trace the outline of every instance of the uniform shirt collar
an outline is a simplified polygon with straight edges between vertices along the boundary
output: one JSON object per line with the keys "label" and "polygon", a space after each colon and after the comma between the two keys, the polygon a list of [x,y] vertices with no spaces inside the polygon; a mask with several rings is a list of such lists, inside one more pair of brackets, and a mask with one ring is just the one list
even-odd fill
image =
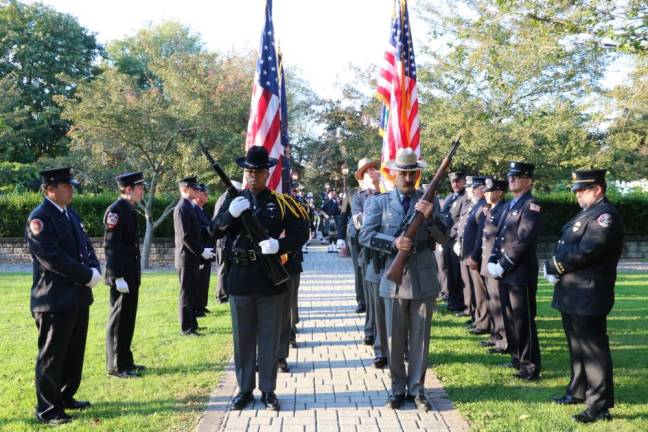
{"label": "uniform shirt collar", "polygon": [[66,207],[62,207],[60,206],[48,197],[44,197],[52,204],[62,213],[63,213],[66,211]]}

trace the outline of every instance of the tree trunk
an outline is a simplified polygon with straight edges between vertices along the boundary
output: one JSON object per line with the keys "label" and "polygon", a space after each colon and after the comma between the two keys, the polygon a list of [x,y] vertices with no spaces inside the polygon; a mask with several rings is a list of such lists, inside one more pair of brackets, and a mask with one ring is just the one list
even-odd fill
{"label": "tree trunk", "polygon": [[150,220],[150,215],[147,215],[146,220],[145,234],[143,242],[141,258],[141,269],[149,269],[149,263],[150,253],[153,236],[153,231],[154,229],[153,224]]}

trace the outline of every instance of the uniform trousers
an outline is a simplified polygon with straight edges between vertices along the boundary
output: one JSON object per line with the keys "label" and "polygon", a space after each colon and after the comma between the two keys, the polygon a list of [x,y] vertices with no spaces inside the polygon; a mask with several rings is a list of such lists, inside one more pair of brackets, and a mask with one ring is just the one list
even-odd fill
{"label": "uniform trousers", "polygon": [[567,339],[570,354],[571,366],[571,377],[567,390],[567,394],[577,398],[585,400],[589,412],[594,416],[614,406],[613,377],[613,367],[607,332],[607,316],[581,316],[562,313],[562,323]]}
{"label": "uniform trousers", "polygon": [[511,285],[500,282],[500,284],[508,294],[504,299],[504,308],[507,339],[509,342],[514,364],[518,361],[520,373],[529,376],[539,374],[541,369],[541,358],[535,318],[536,314],[536,297],[537,285]]}
{"label": "uniform trousers", "polygon": [[378,293],[374,294],[373,289],[365,279],[367,268],[367,264],[361,264],[359,268],[361,275],[361,280],[363,287],[364,295],[364,299],[366,307],[365,316],[364,333],[365,337],[369,337],[374,338],[374,350],[375,348],[375,343],[377,339],[376,324],[376,303],[379,299]]}
{"label": "uniform trousers", "polygon": [[474,292],[474,301],[475,305],[474,314],[474,325],[476,329],[489,330],[490,328],[490,320],[488,294],[484,279],[481,275],[479,270],[475,270],[468,268]]}
{"label": "uniform trousers", "polygon": [[230,296],[235,368],[238,385],[242,393],[252,392],[256,388],[255,371],[258,357],[259,389],[263,392],[273,392],[276,387],[278,354],[281,325],[281,318],[283,311],[284,294],[268,296]]}
{"label": "uniform trousers", "polygon": [[385,315],[385,303],[379,295],[379,283],[364,281],[367,288],[367,298],[371,298],[371,303],[375,326],[374,352],[376,359],[381,358],[388,358],[387,347],[387,329]]}
{"label": "uniform trousers", "polygon": [[53,312],[32,312],[38,331],[38,353],[35,369],[35,383],[37,402],[36,412],[42,420],[47,420],[58,416],[64,412],[64,404],[73,400],[81,381],[87,335],[89,315],[89,306],[69,311]]}
{"label": "uniform trousers", "polygon": [[355,285],[354,285],[356,297],[356,303],[359,305],[366,305],[365,292],[363,281],[363,276],[361,270],[361,268],[358,264],[359,255],[360,251],[360,246],[357,242],[357,239],[349,238],[348,245],[352,259],[354,271],[355,281]]}
{"label": "uniform trousers", "polygon": [[225,283],[226,279],[226,267],[227,263],[223,252],[223,247],[217,244],[215,251],[216,256],[215,261],[216,274],[217,286],[217,298],[220,303],[223,303],[227,301],[228,296]]}
{"label": "uniform trousers", "polygon": [[194,307],[196,313],[204,312],[207,306],[208,302],[209,282],[210,282],[211,270],[213,261],[210,260],[204,263],[204,267],[201,269],[199,269],[199,284],[196,290],[196,301]]}
{"label": "uniform trousers", "polygon": [[499,280],[491,277],[486,277],[486,284],[488,295],[488,304],[491,323],[491,340],[497,348],[504,350],[508,348],[501,295],[501,290]]}
{"label": "uniform trousers", "polygon": [[[397,395],[406,393],[413,396],[424,395],[424,384],[427,367],[427,359],[429,347],[432,314],[436,299],[432,297],[411,300],[407,299],[384,298],[388,346],[388,361],[392,384],[392,394]],[[406,345],[409,339],[409,359],[406,371],[404,359]]]}
{"label": "uniform trousers", "polygon": [[129,288],[129,293],[121,293],[115,289],[114,283],[110,288],[110,300],[111,308],[107,325],[106,344],[106,352],[107,368],[108,372],[131,370],[134,369],[134,361],[131,347],[135,326],[138,303],[138,298],[139,286],[134,281],[126,280]]}
{"label": "uniform trousers", "polygon": [[296,338],[297,329],[297,325],[299,322],[298,299],[298,294],[300,283],[301,275],[298,273],[290,276],[293,280],[294,288],[292,292],[292,297],[290,305],[290,340],[294,341]]}
{"label": "uniform trousers", "polygon": [[291,274],[287,282],[286,281],[287,288],[284,294],[280,294],[283,297],[282,302],[283,313],[280,315],[281,321],[280,338],[279,342],[278,359],[286,359],[289,354],[289,345],[290,341],[293,337],[293,322],[294,318],[293,313],[293,303],[296,299],[296,293],[299,282],[300,276],[299,274],[293,275]]}
{"label": "uniform trousers", "polygon": [[460,272],[459,261],[459,257],[453,252],[451,245],[455,242],[451,241],[443,249],[446,271],[448,298],[448,309],[461,310],[465,309],[463,294],[463,285]]}
{"label": "uniform trousers", "polygon": [[460,273],[463,287],[464,313],[469,315],[474,322],[475,319],[475,287],[474,287],[470,272],[470,268],[461,261],[459,265],[460,269]]}
{"label": "uniform trousers", "polygon": [[437,274],[439,282],[441,289],[441,295],[449,299],[448,282],[448,272],[445,260],[444,249],[436,249],[434,253],[437,266]]}
{"label": "uniform trousers", "polygon": [[194,311],[195,291],[199,285],[199,269],[197,264],[195,265],[179,267],[178,272],[180,283],[180,287],[178,303],[179,318],[181,326],[181,331],[186,334],[197,330],[198,324]]}

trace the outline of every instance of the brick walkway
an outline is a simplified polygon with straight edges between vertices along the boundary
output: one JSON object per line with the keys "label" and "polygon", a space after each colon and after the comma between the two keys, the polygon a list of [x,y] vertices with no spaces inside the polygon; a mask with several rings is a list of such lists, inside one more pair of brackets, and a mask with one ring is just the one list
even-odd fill
{"label": "brick walkway", "polygon": [[228,367],[213,394],[197,428],[197,432],[234,431],[299,431],[306,432],[339,431],[464,431],[469,429],[468,424],[453,407],[431,369],[426,374],[426,390],[434,410],[427,413],[419,413],[410,402],[404,409],[395,411],[384,407],[390,386],[389,371],[372,368],[373,350],[362,344],[364,315],[356,314],[351,259],[325,253],[325,247],[309,247],[310,253],[306,255],[299,294],[299,308],[300,320],[298,338],[299,349],[291,349],[289,360],[290,373],[278,373],[277,392],[282,409],[278,413],[265,411],[259,400],[260,394],[255,391],[256,403],[242,411],[228,411],[231,398],[237,391],[232,362]]}

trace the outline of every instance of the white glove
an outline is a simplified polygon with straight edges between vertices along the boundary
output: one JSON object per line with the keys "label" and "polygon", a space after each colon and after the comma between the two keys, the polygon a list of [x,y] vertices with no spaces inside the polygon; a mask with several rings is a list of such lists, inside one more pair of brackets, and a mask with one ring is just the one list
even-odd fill
{"label": "white glove", "polygon": [[459,242],[455,242],[454,247],[453,245],[453,250],[457,256],[460,256],[461,254],[461,246]]}
{"label": "white glove", "polygon": [[345,246],[346,245],[344,240],[342,239],[338,239],[336,243],[337,248],[340,249],[344,248]]}
{"label": "white glove", "polygon": [[206,260],[214,259],[216,256],[214,252],[213,253],[214,248],[204,248],[201,254],[202,258],[203,258]]}
{"label": "white glove", "polygon": [[497,278],[501,278],[504,272],[504,270],[500,263],[488,263],[487,268],[489,272],[493,277]]}
{"label": "white glove", "polygon": [[129,288],[127,283],[124,278],[117,278],[115,281],[115,287],[118,292],[126,294],[129,293]]}
{"label": "white glove", "polygon": [[264,240],[258,243],[261,249],[262,254],[268,255],[275,254],[279,251],[279,241],[273,238],[269,238],[266,240]]}
{"label": "white glove", "polygon": [[92,275],[91,280],[85,285],[91,288],[93,288],[99,283],[101,279],[101,275],[99,271],[95,268],[92,268]]}
{"label": "white glove", "polygon": [[199,270],[201,270],[206,266],[204,264],[200,264],[199,266]]}
{"label": "white glove", "polygon": [[543,272],[545,279],[549,282],[554,285],[558,283],[560,279],[556,276],[552,274],[548,274],[547,271],[546,266],[547,265],[543,266]]}
{"label": "white glove", "polygon": [[250,208],[250,203],[245,197],[239,196],[234,199],[230,204],[228,209],[230,213],[234,218],[238,218],[241,214],[245,210]]}

